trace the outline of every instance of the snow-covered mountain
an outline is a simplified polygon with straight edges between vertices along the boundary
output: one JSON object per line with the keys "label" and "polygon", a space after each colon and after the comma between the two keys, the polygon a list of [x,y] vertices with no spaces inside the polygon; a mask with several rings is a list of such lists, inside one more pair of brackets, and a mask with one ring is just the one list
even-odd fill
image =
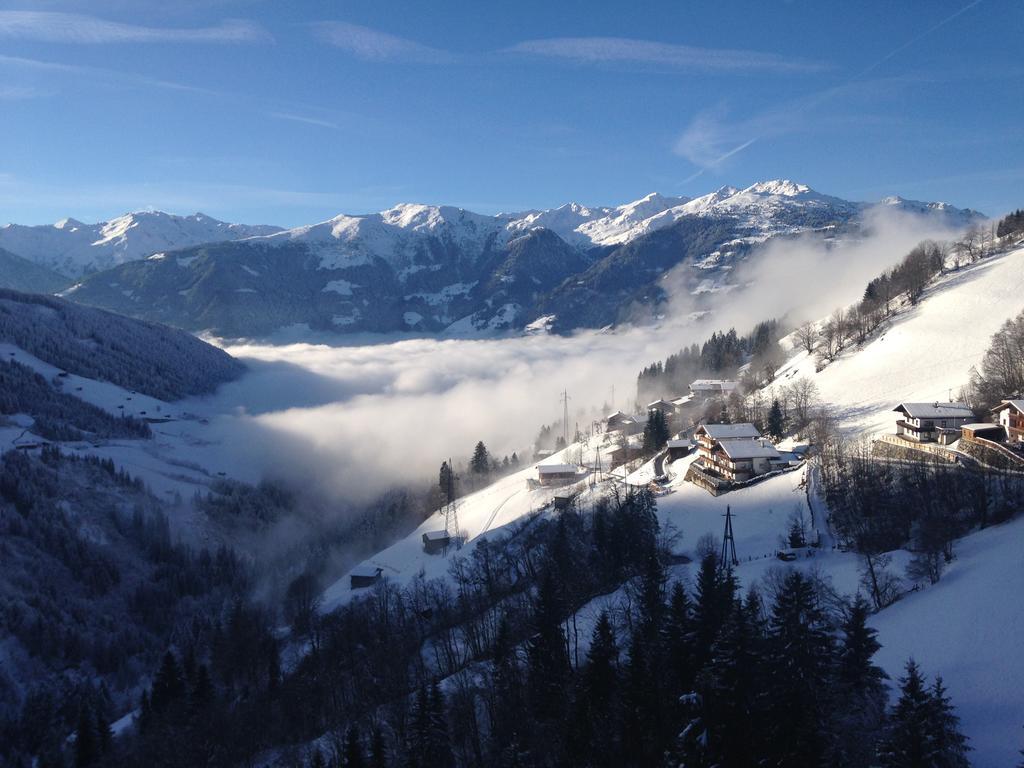
{"label": "snow-covered mountain", "polygon": [[31,261],[70,277],[75,277],[109,268],[125,262],[142,258],[159,251],[191,246],[196,244],[271,234],[281,229],[275,226],[230,224],[199,213],[188,216],[180,216],[157,211],[142,211],[126,214],[105,222],[86,224],[71,218],[65,218],[52,225],[29,226],[10,224],[0,227],[0,247]]}
{"label": "snow-covered mountain", "polygon": [[[655,306],[666,296],[658,281],[668,271],[682,265],[683,284],[692,290],[721,283],[754,246],[772,237],[817,230],[855,235],[857,220],[870,206],[825,195],[790,180],[773,180],[739,190],[728,186],[694,200],[653,194],[619,207],[588,207],[573,203],[551,210],[489,216],[450,206],[402,204],[375,214],[338,216],[320,223],[229,242],[160,250],[151,256],[85,278],[65,294],[75,300],[197,331],[206,330],[232,337],[266,335],[293,325],[329,332],[481,332],[517,330],[541,316],[556,315],[555,331],[604,326],[635,317],[636,306]],[[980,218],[980,214],[947,206],[888,201],[888,205],[956,227]]]}

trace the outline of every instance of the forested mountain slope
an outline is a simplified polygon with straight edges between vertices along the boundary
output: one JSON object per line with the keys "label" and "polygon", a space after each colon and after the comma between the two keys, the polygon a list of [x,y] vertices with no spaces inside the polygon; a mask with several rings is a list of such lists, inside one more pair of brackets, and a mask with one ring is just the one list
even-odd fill
{"label": "forested mountain slope", "polygon": [[40,293],[49,293],[57,291],[68,286],[71,280],[54,271],[0,248],[0,288],[6,288],[21,291]]}
{"label": "forested mountain slope", "polygon": [[211,392],[219,385],[240,375],[244,367],[226,353],[184,332],[78,305],[63,299],[0,289],[0,342],[10,343],[54,366],[87,378],[102,380],[164,400],[171,400]]}

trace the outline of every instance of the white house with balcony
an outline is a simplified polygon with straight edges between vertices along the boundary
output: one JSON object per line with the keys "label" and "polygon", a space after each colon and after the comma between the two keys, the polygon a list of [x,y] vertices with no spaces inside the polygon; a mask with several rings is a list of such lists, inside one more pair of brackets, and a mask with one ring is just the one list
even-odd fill
{"label": "white house with balcony", "polygon": [[892,410],[900,415],[896,422],[896,435],[907,440],[920,443],[931,442],[947,443],[958,439],[963,425],[974,422],[976,418],[970,406],[965,403],[953,402],[945,403],[934,402],[930,403],[902,403]]}

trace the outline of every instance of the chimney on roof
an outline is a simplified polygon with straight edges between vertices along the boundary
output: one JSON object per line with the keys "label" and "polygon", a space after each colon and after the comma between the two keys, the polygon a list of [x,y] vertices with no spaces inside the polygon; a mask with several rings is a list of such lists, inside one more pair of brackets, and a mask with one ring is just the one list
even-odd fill
{"label": "chimney on roof", "polygon": [[935,401],[933,405],[933,407],[937,409],[939,405],[938,402],[939,401]]}

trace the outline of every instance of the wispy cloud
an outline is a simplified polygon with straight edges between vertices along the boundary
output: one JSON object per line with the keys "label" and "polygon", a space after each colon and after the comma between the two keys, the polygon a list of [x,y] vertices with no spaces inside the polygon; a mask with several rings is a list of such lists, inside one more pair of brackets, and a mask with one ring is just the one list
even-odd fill
{"label": "wispy cloud", "polygon": [[4,55],[0,54],[0,66],[4,66],[57,74],[75,76],[99,82],[166,89],[218,97],[223,96],[220,92],[201,87],[133,73],[86,65],[68,64],[37,59]]}
{"label": "wispy cloud", "polygon": [[327,120],[296,114],[284,112],[268,112],[267,115],[271,118],[327,128],[335,129],[339,128],[338,124]]}
{"label": "wispy cloud", "polygon": [[36,88],[8,85],[0,85],[0,100],[12,101],[36,98],[40,93]]}
{"label": "wispy cloud", "polygon": [[915,78],[893,77],[870,81],[862,80],[865,76],[979,4],[983,0],[973,0],[952,14],[947,16],[844,80],[841,84],[815,92],[796,100],[763,111],[743,120],[726,123],[721,109],[699,112],[673,145],[673,151],[697,166],[697,170],[682,183],[688,182],[715,168],[760,140],[796,132],[807,128],[809,113],[816,108],[844,96],[876,93],[893,84],[904,85]]}
{"label": "wispy cloud", "polygon": [[86,15],[43,11],[0,11],[0,38],[31,40],[42,42],[87,44],[142,43],[244,43],[271,40],[270,34],[255,23],[243,20],[226,20],[215,26],[194,28],[160,28],[110,21]]}
{"label": "wispy cloud", "polygon": [[584,63],[621,63],[642,64],[701,71],[736,72],[812,72],[825,68],[824,64],[785,57],[777,54],[745,50],[705,48],[618,37],[563,37],[528,40],[507,48],[504,52],[569,60]]}
{"label": "wispy cloud", "polygon": [[[744,150],[756,141],[758,136],[751,138],[751,133],[755,128],[750,121],[730,122],[726,121],[724,108],[719,107],[714,109],[705,110],[697,114],[676,141],[673,147],[674,153],[683,157],[700,169],[685,181],[694,180],[705,171],[720,167],[726,160]],[[781,122],[775,129],[768,123],[775,122],[774,115],[771,120],[759,120],[758,133],[762,136],[783,128]]]}
{"label": "wispy cloud", "polygon": [[347,52],[355,57],[366,61],[383,62],[388,61],[418,63],[447,63],[455,60],[456,56],[451,52],[425,45],[412,40],[351,23],[338,21],[326,21],[315,24],[316,34],[324,41]]}

